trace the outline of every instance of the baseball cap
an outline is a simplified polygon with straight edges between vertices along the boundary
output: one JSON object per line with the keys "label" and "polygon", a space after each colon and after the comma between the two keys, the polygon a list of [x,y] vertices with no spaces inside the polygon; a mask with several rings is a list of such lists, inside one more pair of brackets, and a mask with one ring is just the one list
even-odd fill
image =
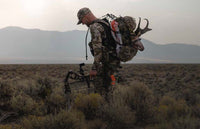
{"label": "baseball cap", "polygon": [[85,7],[83,8],[82,8],[78,11],[77,16],[79,21],[78,21],[77,25],[80,24],[81,24],[82,20],[82,18],[86,15],[91,12],[89,8]]}

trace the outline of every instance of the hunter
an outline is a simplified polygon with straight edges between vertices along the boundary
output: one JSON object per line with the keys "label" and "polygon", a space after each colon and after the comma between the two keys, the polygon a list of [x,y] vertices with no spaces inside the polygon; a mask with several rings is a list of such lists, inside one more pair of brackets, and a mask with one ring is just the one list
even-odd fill
{"label": "hunter", "polygon": [[106,98],[107,97],[109,92],[112,88],[111,84],[112,85],[114,85],[115,78],[114,77],[114,73],[120,65],[120,61],[113,56],[111,56],[117,54],[113,51],[110,49],[115,49],[116,46],[110,46],[111,48],[109,49],[104,45],[110,43],[109,39],[106,34],[103,24],[109,24],[104,21],[100,19],[96,18],[89,8],[83,8],[79,10],[77,16],[79,20],[77,24],[80,24],[87,25],[87,27],[89,27],[91,35],[91,41],[89,44],[90,49],[93,56],[94,56],[94,60],[92,68],[89,75],[94,77],[94,82],[95,92],[100,94]]}
{"label": "hunter", "polygon": [[[138,50],[143,51],[144,47],[139,37],[146,32],[152,30],[148,28],[148,24],[149,24],[148,20],[146,18],[147,24],[147,26],[143,29],[140,28],[140,24],[141,18],[139,21],[138,27],[134,33],[134,31],[136,27],[136,24],[135,19],[129,16],[126,16],[122,18],[117,19],[119,23],[121,22],[123,26],[121,26],[123,31],[124,32],[120,33],[124,35],[119,35],[119,33],[116,33],[117,37],[113,38],[113,31],[116,29],[120,29],[116,26],[115,25],[111,32],[111,29],[112,25],[110,26],[108,22],[104,19],[99,19],[92,13],[90,9],[85,7],[80,9],[77,14],[78,20],[79,20],[77,24],[81,24],[86,25],[89,27],[91,34],[91,41],[89,44],[90,50],[94,58],[92,69],[90,72],[90,76],[94,76],[94,82],[95,92],[100,94],[106,98],[107,98],[110,92],[113,88],[113,85],[115,85],[115,79],[114,74],[120,66],[120,62],[126,62],[131,60],[136,54]],[[116,24],[115,20],[114,22],[110,23],[112,24],[113,23]],[[122,41],[122,44],[120,44],[120,41]]]}

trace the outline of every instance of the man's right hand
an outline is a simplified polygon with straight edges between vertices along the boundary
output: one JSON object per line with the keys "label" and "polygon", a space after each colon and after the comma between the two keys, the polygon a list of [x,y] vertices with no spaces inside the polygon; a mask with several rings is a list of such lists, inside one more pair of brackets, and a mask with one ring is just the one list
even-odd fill
{"label": "man's right hand", "polygon": [[97,75],[97,71],[95,70],[91,70],[90,73],[90,78],[95,77]]}

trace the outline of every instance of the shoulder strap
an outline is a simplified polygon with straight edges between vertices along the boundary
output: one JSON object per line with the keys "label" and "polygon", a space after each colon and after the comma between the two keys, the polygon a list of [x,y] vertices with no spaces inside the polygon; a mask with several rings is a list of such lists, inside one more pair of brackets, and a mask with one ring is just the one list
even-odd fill
{"label": "shoulder strap", "polygon": [[98,23],[102,25],[105,31],[106,35],[106,39],[103,39],[103,45],[107,46],[111,46],[115,48],[116,46],[115,41],[112,36],[111,32],[112,30],[109,25],[109,21],[108,23],[107,19],[102,19],[103,21],[100,20],[96,21]]}

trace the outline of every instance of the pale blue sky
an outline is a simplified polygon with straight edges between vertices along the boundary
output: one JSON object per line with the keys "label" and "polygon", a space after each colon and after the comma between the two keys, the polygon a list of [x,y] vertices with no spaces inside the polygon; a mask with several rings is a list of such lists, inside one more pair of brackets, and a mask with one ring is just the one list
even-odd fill
{"label": "pale blue sky", "polygon": [[118,16],[120,15],[123,16],[127,15],[132,16],[138,19],[137,17],[148,18],[150,22],[150,26],[153,30],[143,36],[145,38],[154,42],[158,44],[179,43],[195,44],[200,45],[200,5],[200,0],[111,0],[113,1],[105,0],[0,0],[0,29],[9,26],[17,26],[25,28],[36,28],[44,30],[69,31],[67,30],[85,30],[88,28],[82,25],[78,26],[76,25],[77,21],[76,15],[78,10],[83,7],[89,7],[94,13],[98,17],[99,17],[107,13],[112,13]]}

